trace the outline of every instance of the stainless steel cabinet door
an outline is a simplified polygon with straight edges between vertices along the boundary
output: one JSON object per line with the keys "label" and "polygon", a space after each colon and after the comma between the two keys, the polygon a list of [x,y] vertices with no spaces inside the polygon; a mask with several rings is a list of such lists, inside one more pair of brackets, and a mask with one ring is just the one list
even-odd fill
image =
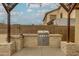
{"label": "stainless steel cabinet door", "polygon": [[48,46],[49,44],[49,39],[48,35],[39,35],[38,40],[38,46]]}

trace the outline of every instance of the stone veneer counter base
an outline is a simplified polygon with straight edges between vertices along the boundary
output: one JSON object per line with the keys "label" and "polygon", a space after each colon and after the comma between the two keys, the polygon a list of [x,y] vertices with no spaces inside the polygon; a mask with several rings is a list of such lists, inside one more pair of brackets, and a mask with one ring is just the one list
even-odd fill
{"label": "stone veneer counter base", "polygon": [[61,44],[61,49],[64,53],[65,55],[70,56],[79,56],[79,43],[71,43],[73,42],[68,43],[64,41],[62,41]]}
{"label": "stone veneer counter base", "polygon": [[12,42],[8,43],[0,43],[0,56],[9,56],[13,54],[13,52],[14,54],[16,50],[15,47],[15,42]]}
{"label": "stone veneer counter base", "polygon": [[[15,51],[19,51],[24,48],[31,48],[40,47],[42,46],[38,46],[38,34],[22,34],[24,35],[24,39],[22,36],[18,35],[11,35],[11,41],[13,42],[7,43],[3,42],[5,43],[0,43],[0,55],[4,55],[7,56],[8,54],[8,56],[13,54]],[[61,45],[60,44],[62,37],[62,35],[60,34],[52,34],[50,35],[49,36],[49,46],[45,46],[48,47],[59,48]],[[43,47],[44,47],[44,46],[43,45]]]}

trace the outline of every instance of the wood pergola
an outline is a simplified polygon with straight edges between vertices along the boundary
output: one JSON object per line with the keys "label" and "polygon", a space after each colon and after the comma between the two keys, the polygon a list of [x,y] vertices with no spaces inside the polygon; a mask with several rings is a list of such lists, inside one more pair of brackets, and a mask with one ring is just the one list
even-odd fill
{"label": "wood pergola", "polygon": [[70,16],[75,7],[77,3],[68,3],[66,6],[64,3],[60,3],[60,4],[67,12],[68,14],[67,18],[68,16],[68,23],[67,21],[68,25],[67,24],[68,27],[68,37],[67,41],[69,44],[70,40]]}
{"label": "wood pergola", "polygon": [[8,25],[7,29],[8,27],[7,32],[7,42],[10,42],[11,35],[10,37],[11,33],[10,35],[11,31],[11,27],[10,24],[11,26],[10,21],[10,13],[12,10],[17,4],[18,3],[2,3],[2,4],[5,9],[7,13],[7,21]]}
{"label": "wood pergola", "polygon": [[[11,17],[10,13],[18,3],[2,3],[2,4],[5,9],[7,13],[7,21],[8,25],[7,30],[7,42],[8,42],[12,41],[9,39],[11,39],[10,34],[11,36],[10,32],[11,34],[11,28],[10,19],[10,15]],[[72,12],[73,11],[75,6],[76,6],[77,3],[70,3],[66,4],[64,3],[60,3],[61,6],[67,11],[68,15],[68,37],[67,41],[69,44],[70,40],[70,16]]]}

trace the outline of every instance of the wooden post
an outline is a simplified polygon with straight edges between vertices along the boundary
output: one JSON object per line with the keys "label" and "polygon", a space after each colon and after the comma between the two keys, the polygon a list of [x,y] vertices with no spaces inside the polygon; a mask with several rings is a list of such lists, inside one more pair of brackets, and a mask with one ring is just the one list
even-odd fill
{"label": "wooden post", "polygon": [[68,36],[67,41],[69,44],[70,40],[70,13],[68,13],[68,23],[67,21],[68,25],[67,23],[68,29]]}
{"label": "wooden post", "polygon": [[11,41],[10,38],[11,40],[10,33],[11,35],[11,30],[10,19],[10,13],[11,12],[7,13],[7,19],[8,17],[7,22],[8,24],[7,29],[8,27],[7,32],[7,41],[10,42]]}

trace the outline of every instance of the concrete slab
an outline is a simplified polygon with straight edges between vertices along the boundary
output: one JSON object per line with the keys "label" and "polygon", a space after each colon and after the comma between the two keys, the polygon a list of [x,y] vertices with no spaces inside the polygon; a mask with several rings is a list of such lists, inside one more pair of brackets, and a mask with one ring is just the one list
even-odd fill
{"label": "concrete slab", "polygon": [[39,47],[37,48],[25,48],[22,50],[14,54],[13,56],[65,56],[65,55],[61,50],[60,48],[56,48],[44,47]]}

